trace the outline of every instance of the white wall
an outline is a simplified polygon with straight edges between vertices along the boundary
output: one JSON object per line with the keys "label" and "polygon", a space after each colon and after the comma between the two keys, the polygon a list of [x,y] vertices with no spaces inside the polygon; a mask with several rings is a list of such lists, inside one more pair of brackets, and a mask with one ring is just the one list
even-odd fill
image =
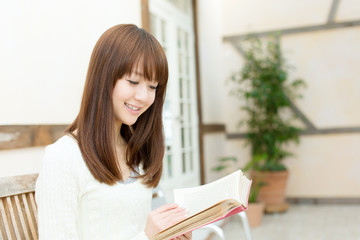
{"label": "white wall", "polygon": [[[232,85],[224,84],[233,72],[241,69],[243,62],[242,56],[227,42],[222,41],[222,37],[260,31],[325,24],[327,20],[332,0],[306,1],[264,0],[198,0],[198,17],[201,87],[202,94],[201,98],[204,124],[225,123],[227,133],[243,132],[247,129],[237,129],[238,122],[244,118],[244,113],[239,110],[240,101],[228,95]],[[359,58],[360,27],[354,27],[290,35],[282,37],[282,47],[286,57],[296,70],[291,75],[305,79],[308,86],[303,92],[304,98],[296,102],[301,111],[310,119],[317,128],[360,127],[360,109],[357,105],[360,101],[360,77]],[[356,173],[359,168],[360,151],[359,149],[360,133],[346,134],[312,135],[301,137],[301,144],[289,146],[296,156],[287,160],[286,164],[291,172],[287,193],[288,197],[360,197],[360,175]],[[250,158],[249,150],[241,139],[235,140],[226,139],[225,134],[206,134],[204,142],[206,165],[206,180],[211,181],[219,176],[210,170],[221,156],[238,156],[240,167]],[[334,21],[360,20],[360,5],[357,0],[341,0]]]}
{"label": "white wall", "polygon": [[[39,0],[28,1],[24,0],[3,1],[0,10],[0,27],[1,31],[0,46],[0,104],[0,125],[30,124],[69,124],[77,115],[80,104],[84,82],[91,53],[97,40],[105,30],[117,24],[124,23],[131,23],[141,26],[141,9],[140,0],[110,0],[106,1],[84,0],[73,1],[69,0],[57,0],[53,1]],[[43,147],[26,149],[6,151],[0,151],[0,177],[36,172],[40,169]]]}
{"label": "white wall", "polygon": [[1,112],[0,125],[13,124],[35,124],[68,123],[73,120],[78,111],[85,77],[90,56],[96,41],[105,30],[114,25],[121,23],[131,23],[140,24],[141,18],[140,1],[128,0],[96,1],[49,1],[41,0],[35,1],[15,0],[2,3],[0,14],[1,37],[0,42],[0,64],[3,68],[0,72],[0,106]]}

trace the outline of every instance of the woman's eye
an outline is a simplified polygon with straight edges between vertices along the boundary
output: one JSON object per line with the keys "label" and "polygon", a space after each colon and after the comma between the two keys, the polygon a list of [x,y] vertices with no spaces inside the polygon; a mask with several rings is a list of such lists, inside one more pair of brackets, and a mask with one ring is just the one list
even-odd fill
{"label": "woman's eye", "polygon": [[155,90],[157,90],[158,86],[154,86],[150,85],[150,89]]}
{"label": "woman's eye", "polygon": [[132,85],[137,85],[139,83],[136,81],[128,80],[128,82]]}

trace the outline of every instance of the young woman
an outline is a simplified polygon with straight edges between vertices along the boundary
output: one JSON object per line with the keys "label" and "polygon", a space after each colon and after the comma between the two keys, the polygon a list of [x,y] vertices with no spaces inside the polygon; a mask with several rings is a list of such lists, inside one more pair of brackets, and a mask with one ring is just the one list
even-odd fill
{"label": "young woman", "polygon": [[[65,136],[46,148],[43,164],[36,186],[36,200],[38,208],[39,239],[78,239],[127,240],[148,239],[158,232],[186,217],[187,212],[175,204],[168,204],[150,212],[152,190],[160,181],[164,151],[164,141],[162,125],[162,110],[168,77],[168,68],[165,54],[160,44],[152,35],[134,25],[117,25],[106,31],[96,43],[90,61],[79,114],[73,123],[67,128]],[[191,239],[191,234],[180,236],[180,239]]]}

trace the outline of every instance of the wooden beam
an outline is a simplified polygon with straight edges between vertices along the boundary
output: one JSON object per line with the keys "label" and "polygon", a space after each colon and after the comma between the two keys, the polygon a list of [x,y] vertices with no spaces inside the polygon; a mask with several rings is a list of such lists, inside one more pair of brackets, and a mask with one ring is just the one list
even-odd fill
{"label": "wooden beam", "polygon": [[310,130],[315,130],[316,128],[314,124],[308,119],[304,113],[302,113],[294,103],[290,101],[290,106],[291,110],[295,113],[306,126],[307,129]]}
{"label": "wooden beam", "polygon": [[202,121],[202,114],[201,93],[201,82],[200,73],[199,56],[198,37],[197,16],[197,0],[192,0],[193,16],[194,38],[195,46],[195,56],[196,78],[196,82],[197,104],[198,118],[199,140],[199,147],[200,169],[200,178],[201,184],[205,184],[205,167],[203,139],[204,137],[204,130]]}
{"label": "wooden beam", "polygon": [[225,127],[225,125],[223,124],[203,124],[203,132],[204,134],[215,133],[224,133],[226,132]]}
{"label": "wooden beam", "polygon": [[332,128],[314,129],[308,129],[301,132],[300,135],[316,135],[335,134],[345,134],[360,133],[360,127],[341,127],[339,128]]}
{"label": "wooden beam", "polygon": [[293,204],[319,204],[317,205],[324,204],[342,204],[346,205],[353,204],[360,204],[360,198],[355,197],[353,198],[344,197],[344,198],[329,197],[315,198],[295,197],[287,197],[286,200],[288,203]]}
{"label": "wooden beam", "polygon": [[142,28],[147,31],[150,32],[151,32],[150,25],[150,19],[149,4],[149,0],[141,0],[141,8],[142,24]]}
{"label": "wooden beam", "polygon": [[0,150],[8,150],[12,149],[32,147],[39,146],[45,146],[50,144],[54,142],[63,135],[65,128],[66,130],[67,125],[2,125],[0,128]]}
{"label": "wooden beam", "polygon": [[246,133],[227,133],[226,136],[227,139],[245,139],[246,137]]}
{"label": "wooden beam", "polygon": [[333,0],[330,10],[328,17],[328,23],[330,23],[334,22],[334,20],[336,16],[337,11],[339,3],[340,0]]}
{"label": "wooden beam", "polygon": [[270,35],[271,34],[279,32],[282,36],[285,35],[304,33],[316,31],[320,31],[334,29],[353,27],[360,26],[360,20],[352,20],[354,21],[337,22],[333,22],[325,24],[309,26],[291,28],[283,29],[276,29],[268,31],[250,33],[246,34],[242,34],[233,36],[229,36],[223,37],[223,41],[228,41],[234,44],[238,41],[245,40],[249,37],[249,35],[256,37],[265,37]]}
{"label": "wooden beam", "polygon": [[[300,131],[300,136],[318,135],[337,134],[347,134],[360,133],[360,127],[343,127],[339,128],[333,128],[313,129],[307,129],[301,132]],[[226,135],[227,139],[245,139],[246,137],[246,133],[227,133]]]}

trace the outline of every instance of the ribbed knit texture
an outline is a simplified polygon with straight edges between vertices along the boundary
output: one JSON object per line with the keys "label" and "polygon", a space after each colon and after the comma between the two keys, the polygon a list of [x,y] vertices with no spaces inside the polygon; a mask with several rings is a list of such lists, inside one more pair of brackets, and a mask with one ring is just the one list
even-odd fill
{"label": "ribbed knit texture", "polygon": [[140,180],[128,184],[118,183],[112,186],[97,181],[92,175],[88,169],[83,159],[77,143],[71,136],[64,136],[55,143],[46,147],[45,154],[43,161],[43,166],[36,184],[36,200],[38,208],[38,218],[39,234],[40,240],[53,240],[62,239],[70,240],[74,239],[95,240],[147,240],[144,230],[148,213],[150,212],[151,204],[152,190],[143,185]]}

